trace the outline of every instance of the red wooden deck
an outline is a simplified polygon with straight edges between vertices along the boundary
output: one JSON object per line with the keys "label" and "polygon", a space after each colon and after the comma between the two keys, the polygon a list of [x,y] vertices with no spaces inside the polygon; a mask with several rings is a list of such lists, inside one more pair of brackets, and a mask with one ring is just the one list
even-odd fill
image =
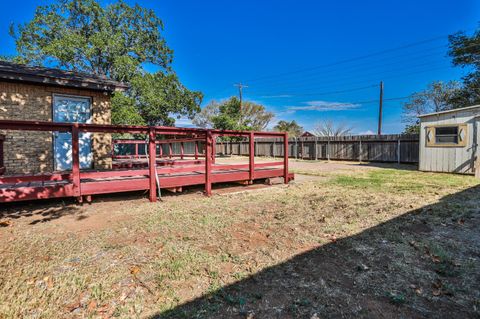
{"label": "red wooden deck", "polygon": [[[157,201],[157,189],[172,189],[195,185],[204,185],[206,195],[210,195],[212,184],[216,183],[242,181],[252,182],[253,180],[277,177],[283,177],[286,184],[294,175],[288,173],[288,159],[285,155],[283,161],[259,163],[254,163],[254,137],[283,137],[285,147],[284,154],[289,154],[286,151],[288,140],[286,133],[270,132],[246,132],[160,127],[125,126],[19,121],[8,121],[0,120],[0,129],[12,130],[61,131],[72,132],[72,159],[73,167],[71,171],[37,175],[7,176],[0,176],[0,202],[9,202],[38,199],[69,197],[75,197],[82,201],[84,196],[131,191],[149,190],[149,201]],[[143,158],[115,158],[115,169],[106,171],[84,171],[79,169],[79,132],[127,133],[148,134],[148,155]],[[250,155],[248,164],[215,164],[213,148],[215,139],[220,136],[235,136],[248,137],[250,141]],[[158,143],[182,143],[181,159],[162,159],[163,154],[155,152]],[[183,142],[195,141],[195,154],[183,154]],[[169,140],[155,140],[158,135],[180,137],[173,141]],[[198,141],[204,141],[204,152],[198,150]],[[173,157],[170,146],[168,157]],[[138,144],[146,143],[138,140]]]}

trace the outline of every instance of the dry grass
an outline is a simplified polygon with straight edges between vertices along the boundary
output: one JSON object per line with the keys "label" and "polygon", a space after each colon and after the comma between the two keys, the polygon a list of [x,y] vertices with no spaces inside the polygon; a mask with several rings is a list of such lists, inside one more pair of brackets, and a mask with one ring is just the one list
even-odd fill
{"label": "dry grass", "polygon": [[[324,172],[302,168],[304,173],[323,176],[317,180],[243,193],[217,195],[209,199],[197,194],[170,196],[157,206],[141,200],[103,202],[76,210],[69,205],[58,207],[69,211],[68,216],[59,215],[53,220],[35,215],[36,206],[23,206],[17,210],[25,212],[33,211],[33,216],[21,217],[0,229],[0,317],[10,318],[103,317],[252,317],[359,317],[419,317],[480,316],[480,310],[479,217],[480,190],[472,177],[379,168],[352,173]],[[72,222],[90,227],[71,227]]]}

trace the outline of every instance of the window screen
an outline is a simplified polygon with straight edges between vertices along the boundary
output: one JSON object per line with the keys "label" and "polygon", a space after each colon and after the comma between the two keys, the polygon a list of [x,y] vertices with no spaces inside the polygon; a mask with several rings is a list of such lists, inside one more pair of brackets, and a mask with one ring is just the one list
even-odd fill
{"label": "window screen", "polygon": [[435,130],[435,143],[438,144],[458,144],[458,126],[450,126],[448,127],[436,127]]}

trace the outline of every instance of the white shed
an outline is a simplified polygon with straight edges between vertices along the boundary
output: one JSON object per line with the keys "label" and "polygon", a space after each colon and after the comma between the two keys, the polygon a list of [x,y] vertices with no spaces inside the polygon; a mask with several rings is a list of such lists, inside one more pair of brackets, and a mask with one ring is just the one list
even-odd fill
{"label": "white shed", "polygon": [[468,174],[474,174],[479,165],[477,158],[479,153],[477,144],[479,140],[480,105],[468,107],[428,114],[420,115],[420,132],[419,169],[422,171],[445,172]]}

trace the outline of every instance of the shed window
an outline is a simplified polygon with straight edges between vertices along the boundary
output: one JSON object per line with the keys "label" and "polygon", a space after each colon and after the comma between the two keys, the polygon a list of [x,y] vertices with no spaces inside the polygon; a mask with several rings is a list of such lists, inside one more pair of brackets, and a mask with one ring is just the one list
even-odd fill
{"label": "shed window", "polygon": [[438,144],[458,144],[458,126],[452,126],[450,127],[436,127],[435,130],[435,143]]}
{"label": "shed window", "polygon": [[432,147],[465,147],[467,143],[467,124],[459,124],[457,125],[443,125],[426,127],[426,145]]}

